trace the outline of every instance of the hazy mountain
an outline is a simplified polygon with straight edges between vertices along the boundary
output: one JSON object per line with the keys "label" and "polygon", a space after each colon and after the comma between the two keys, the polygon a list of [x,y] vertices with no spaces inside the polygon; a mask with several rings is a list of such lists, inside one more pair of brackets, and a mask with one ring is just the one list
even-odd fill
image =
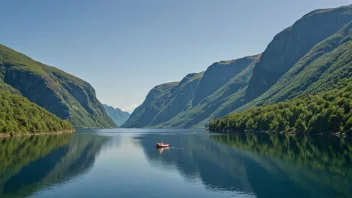
{"label": "hazy mountain", "polygon": [[130,116],[130,113],[122,111],[121,109],[112,107],[105,104],[103,104],[103,106],[108,115],[114,122],[117,126],[120,126],[126,122]]}

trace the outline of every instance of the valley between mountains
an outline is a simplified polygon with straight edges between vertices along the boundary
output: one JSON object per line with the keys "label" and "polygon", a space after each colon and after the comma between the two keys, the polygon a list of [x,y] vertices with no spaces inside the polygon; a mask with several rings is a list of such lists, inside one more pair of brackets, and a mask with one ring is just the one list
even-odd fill
{"label": "valley between mountains", "polygon": [[171,82],[158,85],[149,91],[143,103],[130,114],[101,103],[97,98],[94,88],[87,82],[54,67],[39,62],[4,45],[0,45],[0,133],[31,133],[57,131],[71,131],[75,128],[111,128],[120,126],[128,128],[206,128],[210,126],[210,130],[221,131],[238,130],[312,132],[320,131],[333,132],[351,131],[352,123],[352,102],[350,98],[352,78],[352,5],[335,8],[315,10],[305,15],[293,24],[277,34],[262,53],[231,60],[215,62],[204,71],[188,74],[178,82]]}

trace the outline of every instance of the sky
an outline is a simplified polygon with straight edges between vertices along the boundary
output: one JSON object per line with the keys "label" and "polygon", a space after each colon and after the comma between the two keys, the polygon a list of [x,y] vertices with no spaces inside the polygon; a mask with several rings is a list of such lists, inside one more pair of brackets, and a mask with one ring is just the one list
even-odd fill
{"label": "sky", "polygon": [[214,62],[238,58],[263,52],[274,36],[285,28],[290,26],[305,14],[315,9],[336,7],[344,5],[352,4],[352,0],[209,0],[61,0],[57,1],[39,0],[1,0],[0,25],[1,23],[0,43],[27,55],[36,60],[58,68],[85,80],[95,88],[98,98],[101,102],[130,112],[144,101],[146,94],[156,85],[168,82],[179,81],[189,73],[199,72],[203,71]]}

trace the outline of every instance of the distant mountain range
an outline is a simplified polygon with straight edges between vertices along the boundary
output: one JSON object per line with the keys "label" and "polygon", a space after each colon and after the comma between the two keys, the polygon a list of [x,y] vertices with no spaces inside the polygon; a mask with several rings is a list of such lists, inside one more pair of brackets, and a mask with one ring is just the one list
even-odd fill
{"label": "distant mountain range", "polygon": [[351,33],[352,25],[352,5],[329,9],[322,9],[313,11],[305,15],[291,26],[278,33],[269,44],[262,54],[226,61],[221,61],[213,64],[204,72],[193,74],[189,74],[179,82],[168,83],[156,86],[148,94],[145,100],[132,114],[123,127],[143,127],[174,128],[207,127],[210,121],[227,115],[233,112],[244,111],[256,106],[288,100],[333,89],[340,82],[344,79],[349,79],[352,74],[352,37]]}
{"label": "distant mountain range", "polygon": [[130,113],[122,111],[121,109],[112,107],[105,104],[103,104],[103,106],[108,115],[114,122],[117,126],[120,126],[124,124],[128,119],[130,117]]}
{"label": "distant mountain range", "polygon": [[[28,125],[28,119],[32,118],[32,111],[27,108],[31,105],[21,105],[19,101],[24,101],[24,104],[29,102],[41,111],[33,116],[45,120],[50,119],[57,124],[56,117],[68,121],[75,127],[116,127],[116,124],[109,118],[104,109],[102,104],[97,100],[93,87],[88,83],[76,77],[58,69],[41,63],[30,58],[3,45],[0,45],[0,90],[7,93],[8,97],[3,98],[2,106],[7,106],[9,111],[16,111],[15,106],[19,106],[23,110],[23,117],[27,119],[18,118],[19,114],[15,113],[15,117],[6,117],[6,113],[0,117],[0,122],[5,123],[2,127],[1,132],[20,132],[10,126],[24,127],[19,131],[32,132],[41,132],[48,128],[47,124],[41,124],[35,120]],[[63,122],[60,127],[67,128],[72,128],[72,126]],[[40,114],[45,115],[49,113],[56,114],[52,119],[51,116],[43,116],[40,118]],[[6,131],[3,126],[6,126]],[[54,127],[53,130],[58,130]]]}

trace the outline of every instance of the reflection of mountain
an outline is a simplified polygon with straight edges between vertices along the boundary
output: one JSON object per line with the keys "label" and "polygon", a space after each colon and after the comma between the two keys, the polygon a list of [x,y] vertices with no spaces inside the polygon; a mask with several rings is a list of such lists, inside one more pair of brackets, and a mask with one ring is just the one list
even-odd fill
{"label": "reflection of mountain", "polygon": [[[157,134],[140,137],[140,142],[147,157],[153,165],[161,165],[167,168],[175,168],[186,178],[199,178],[207,188],[230,191],[239,191],[248,194],[254,194],[258,197],[352,197],[352,169],[351,165],[352,153],[352,145],[350,141],[345,139],[327,139],[323,137],[291,137],[280,135],[238,134],[231,136],[221,136],[215,135],[211,136],[199,135],[163,136]],[[150,145],[161,139],[180,149],[172,149],[161,154]]]}
{"label": "reflection of mountain", "polygon": [[[243,165],[243,160],[237,156],[239,154],[230,151],[226,147],[209,140],[207,136],[197,135],[182,135],[178,136],[170,135],[164,135],[164,136],[156,134],[154,135],[148,134],[148,135],[140,137],[140,142],[149,160],[154,164],[160,163],[168,168],[176,167],[181,174],[186,178],[191,181],[195,178],[200,178],[207,187],[220,190],[235,190],[249,193],[252,191],[244,174],[246,169]],[[161,154],[151,145],[160,140],[168,143],[172,146],[169,151],[165,151]],[[232,159],[226,162],[225,159]]]}
{"label": "reflection of mountain", "polygon": [[[35,153],[36,155],[32,154],[29,161],[28,160],[16,167],[15,167],[20,159],[18,153],[14,152],[7,157],[14,158],[12,161],[1,174],[0,183],[2,190],[0,193],[1,197],[23,197],[28,196],[44,187],[46,187],[64,182],[85,172],[92,166],[99,151],[108,138],[104,137],[84,135],[77,136],[73,136],[40,136],[36,137],[35,141],[25,141],[28,146],[26,149],[28,151],[23,150],[21,139],[7,139],[4,141],[19,141],[17,145],[13,150],[22,152]],[[12,150],[11,148],[1,145],[1,149],[5,149]],[[11,174],[4,174],[2,173],[13,173]],[[4,165],[0,165],[1,169]],[[42,145],[39,147],[36,145]]]}

